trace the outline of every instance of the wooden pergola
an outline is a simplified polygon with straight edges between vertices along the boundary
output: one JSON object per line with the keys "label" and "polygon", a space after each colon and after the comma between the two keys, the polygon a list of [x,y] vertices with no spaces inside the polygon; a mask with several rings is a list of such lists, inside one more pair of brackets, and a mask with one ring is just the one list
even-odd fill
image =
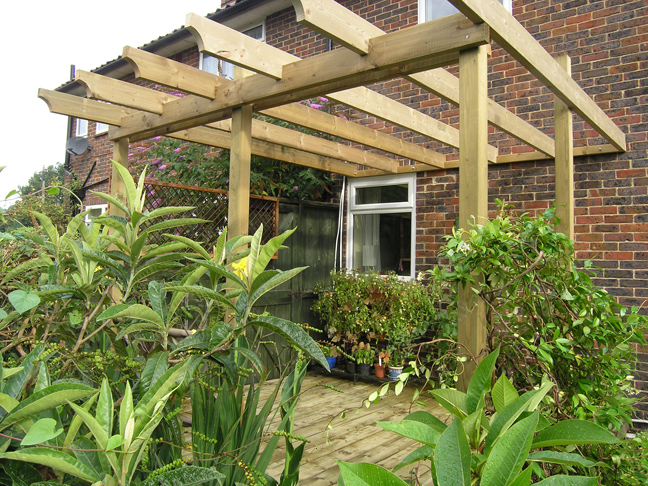
{"label": "wooden pergola", "polygon": [[[298,21],[345,47],[302,59],[195,14],[188,14],[185,27],[193,33],[200,51],[242,67],[232,81],[139,49],[125,47],[122,55],[139,78],[188,93],[182,98],[89,72],[78,72],[76,79],[86,90],[87,98],[41,89],[39,95],[53,112],[112,125],[108,136],[114,143],[114,160],[127,166],[128,144],[161,135],[231,150],[229,235],[244,234],[248,229],[250,160],[252,154],[354,177],[361,177],[459,167],[459,225],[487,220],[488,184],[487,164],[553,158],[556,165],[556,202],[561,231],[573,238],[573,156],[626,151],[625,135],[571,78],[569,57],[552,58],[497,0],[449,0],[461,13],[387,34],[332,0],[293,0]],[[487,57],[491,39],[499,44],[555,94],[555,138],[550,137],[488,98]],[[459,160],[449,160],[446,155],[342,118],[311,109],[298,101],[320,95],[459,150]],[[400,77],[461,108],[459,130],[363,86]],[[485,309],[469,288],[460,294],[459,341],[476,357],[482,356],[486,346]],[[489,123],[533,148],[533,152],[499,156],[497,148],[488,144]],[[573,148],[572,111],[577,114],[609,142],[605,145]],[[328,134],[346,142],[334,142],[253,119],[253,112]],[[119,198],[124,191],[113,176],[111,190]],[[459,64],[459,78],[443,69]],[[389,156],[350,146],[347,142],[381,151]],[[474,364],[464,376],[471,376]]]}

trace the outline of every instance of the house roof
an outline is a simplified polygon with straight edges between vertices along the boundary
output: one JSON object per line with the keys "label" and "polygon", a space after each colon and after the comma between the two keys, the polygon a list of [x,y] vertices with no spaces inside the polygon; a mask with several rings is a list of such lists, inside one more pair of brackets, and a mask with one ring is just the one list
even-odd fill
{"label": "house roof", "polygon": [[[238,30],[262,21],[271,14],[291,6],[291,0],[234,0],[236,1],[207,15],[207,19],[219,22],[231,28]],[[161,36],[140,47],[142,50],[166,57],[170,57],[195,46],[196,42],[194,37],[184,25],[169,33]],[[109,61],[92,70],[91,72],[118,79],[133,73],[133,69],[121,56]],[[86,93],[84,89],[77,81],[71,80],[58,87],[56,91],[82,96]]]}

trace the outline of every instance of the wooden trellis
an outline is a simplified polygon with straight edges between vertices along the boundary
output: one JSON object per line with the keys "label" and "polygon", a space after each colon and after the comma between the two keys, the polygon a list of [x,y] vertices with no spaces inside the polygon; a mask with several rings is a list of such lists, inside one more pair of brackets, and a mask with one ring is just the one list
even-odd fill
{"label": "wooden trellis", "polygon": [[[227,191],[218,189],[204,188],[164,182],[148,182],[146,187],[147,195],[144,208],[151,211],[158,207],[181,206],[190,206],[195,208],[191,212],[192,217],[208,220],[208,223],[186,226],[175,230],[176,234],[187,237],[199,242],[209,251],[216,244],[216,240],[227,226],[228,204],[228,196]],[[277,198],[250,195],[249,233],[253,234],[262,224],[264,229],[262,239],[263,244],[278,234],[279,202]],[[161,235],[152,235],[152,242],[159,243],[166,241],[165,237]]]}
{"label": "wooden trellis", "polygon": [[[128,143],[163,135],[231,150],[229,225],[231,236],[248,232],[249,166],[251,154],[321,169],[353,177],[459,167],[459,223],[463,228],[472,221],[483,222],[487,217],[488,182],[486,165],[493,163],[552,158],[556,161],[556,205],[562,210],[560,231],[573,236],[573,155],[626,151],[625,135],[570,77],[568,60],[555,61],[497,0],[449,0],[461,13],[387,34],[332,0],[293,0],[298,21],[340,44],[344,48],[301,59],[197,15],[189,14],[184,25],[194,34],[199,50],[253,72],[231,81],[138,49],[126,47],[121,55],[132,67],[137,77],[187,93],[184,98],[174,98],[156,91],[91,73],[78,72],[76,81],[85,88],[88,99],[47,90],[38,91],[53,112],[110,124],[109,138],[114,141],[114,159],[127,166]],[[555,94],[555,139],[530,125],[487,97],[487,47],[493,39]],[[321,95],[459,150],[459,161],[448,160],[444,154],[312,109],[294,102]],[[401,76],[425,90],[460,107],[460,129],[456,129],[362,86]],[[484,356],[486,327],[483,308],[468,288],[459,298],[459,340],[474,357]],[[388,155],[379,155],[341,143],[335,143],[251,119],[255,112],[325,133],[368,149],[379,149]],[[499,156],[497,148],[488,144],[489,123],[534,148],[533,152],[515,156]],[[610,144],[573,149],[572,112],[576,113]],[[460,384],[465,386],[475,364],[469,364]],[[443,68],[459,64],[459,79]],[[114,184],[113,194],[122,198],[123,189]]]}

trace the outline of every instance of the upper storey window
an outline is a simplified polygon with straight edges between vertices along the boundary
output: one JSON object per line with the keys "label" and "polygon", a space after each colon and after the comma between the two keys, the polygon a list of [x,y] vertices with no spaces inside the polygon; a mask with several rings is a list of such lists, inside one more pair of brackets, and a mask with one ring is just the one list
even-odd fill
{"label": "upper storey window", "polygon": [[[457,13],[459,11],[446,0],[419,0],[419,23],[440,18]],[[499,0],[509,12],[512,12],[512,0]]]}
{"label": "upper storey window", "polygon": [[[220,60],[209,55],[201,53],[200,58],[200,69],[229,79],[233,79],[234,71],[234,65],[228,62]],[[243,31],[243,33],[259,41],[265,42],[265,24],[261,24],[250,29]]]}

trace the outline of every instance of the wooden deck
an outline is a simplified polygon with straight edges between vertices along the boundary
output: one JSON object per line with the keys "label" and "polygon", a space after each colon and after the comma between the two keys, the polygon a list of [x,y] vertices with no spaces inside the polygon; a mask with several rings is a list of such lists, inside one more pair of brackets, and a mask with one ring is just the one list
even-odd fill
{"label": "wooden deck", "polygon": [[[315,375],[309,371],[304,381],[303,392],[297,407],[294,433],[307,437],[310,441],[306,448],[300,471],[300,486],[325,486],[337,484],[338,470],[336,459],[351,462],[371,462],[391,469],[403,459],[408,453],[417,448],[418,444],[380,428],[375,421],[398,421],[412,411],[425,409],[444,420],[448,413],[430,397],[422,397],[427,407],[410,406],[415,387],[408,387],[397,397],[391,389],[389,396],[382,397],[379,404],[372,404],[370,408],[362,407],[362,401],[378,388],[379,384],[359,381],[354,385],[353,381],[322,375]],[[275,454],[267,472],[278,479],[283,469],[284,446],[282,440],[281,447]],[[408,474],[408,469],[404,468],[398,474],[405,479]],[[341,391],[336,393],[322,384],[334,386]],[[425,467],[426,474],[429,485],[429,468]],[[346,412],[346,418],[340,418],[341,412]]]}

